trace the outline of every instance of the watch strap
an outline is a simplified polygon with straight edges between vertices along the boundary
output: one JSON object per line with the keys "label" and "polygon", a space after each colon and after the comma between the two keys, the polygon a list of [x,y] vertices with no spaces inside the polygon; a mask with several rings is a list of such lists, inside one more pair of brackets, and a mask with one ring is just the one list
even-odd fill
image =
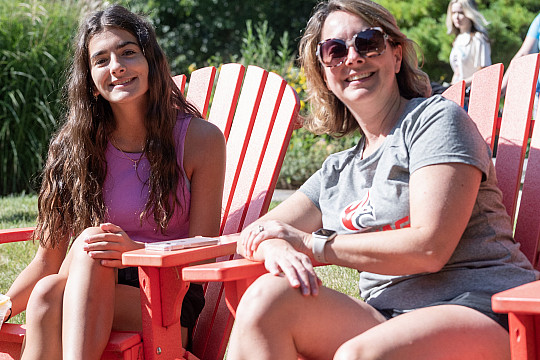
{"label": "watch strap", "polygon": [[317,262],[323,263],[327,263],[324,253],[324,248],[329,239],[328,237],[322,237],[315,235],[313,235],[312,240],[312,250],[314,257]]}

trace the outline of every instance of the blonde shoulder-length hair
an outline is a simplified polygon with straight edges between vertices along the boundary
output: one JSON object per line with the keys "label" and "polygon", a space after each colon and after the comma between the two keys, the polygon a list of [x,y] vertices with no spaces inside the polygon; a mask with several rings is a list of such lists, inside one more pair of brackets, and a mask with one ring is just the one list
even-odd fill
{"label": "blonde shoulder-length hair", "polygon": [[451,0],[448,5],[447,10],[446,22],[447,30],[447,34],[451,34],[458,35],[461,31],[457,28],[456,28],[452,20],[452,5],[456,4],[460,4],[463,10],[464,15],[472,22],[472,26],[471,33],[480,32],[488,41],[488,32],[485,26],[489,25],[489,22],[485,18],[478,10],[475,0]]}
{"label": "blonde shoulder-length hair", "polygon": [[308,88],[308,100],[311,106],[311,115],[304,119],[304,126],[309,130],[318,134],[324,133],[336,136],[342,136],[360,130],[357,122],[349,110],[326,86],[323,75],[323,69],[316,55],[317,44],[321,39],[322,28],[326,19],[330,13],[337,11],[344,11],[358,16],[365,22],[373,27],[381,27],[388,36],[389,43],[394,47],[400,45],[403,50],[403,58],[400,71],[396,75],[398,85],[401,96],[408,99],[416,97],[427,97],[432,93],[428,75],[418,68],[417,45],[400,31],[395,19],[386,8],[369,0],[329,0],[318,4],[306,27],[305,33],[300,42],[299,49],[299,57],[301,65],[305,71]]}

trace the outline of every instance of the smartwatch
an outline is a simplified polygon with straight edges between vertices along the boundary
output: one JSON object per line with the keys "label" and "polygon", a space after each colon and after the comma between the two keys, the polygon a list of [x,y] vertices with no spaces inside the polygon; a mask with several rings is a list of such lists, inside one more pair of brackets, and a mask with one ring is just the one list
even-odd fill
{"label": "smartwatch", "polygon": [[327,242],[333,239],[337,236],[337,231],[322,228],[312,233],[312,250],[314,257],[317,262],[323,263],[327,263],[324,254],[324,248]]}

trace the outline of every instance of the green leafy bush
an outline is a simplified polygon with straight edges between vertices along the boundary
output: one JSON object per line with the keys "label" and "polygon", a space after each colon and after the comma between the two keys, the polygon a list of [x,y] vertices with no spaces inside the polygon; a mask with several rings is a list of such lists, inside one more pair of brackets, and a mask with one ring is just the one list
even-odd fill
{"label": "green leafy bush", "polygon": [[[288,45],[288,33],[284,32],[280,39],[279,46],[276,50],[272,45],[275,34],[266,21],[253,25],[249,20],[246,24],[246,29],[243,36],[241,52],[242,56],[240,62],[246,65],[253,64],[278,73],[295,89],[299,96],[301,108],[300,112],[301,116],[306,116],[310,111],[305,101],[307,88],[305,74],[297,65],[295,61],[296,53]],[[360,135],[350,137],[334,138],[326,135],[318,136],[302,128],[293,132],[280,174],[277,185],[278,188],[294,189],[304,183],[315,171],[319,169],[328,155],[354,146],[359,141]]]}
{"label": "green leafy bush", "polygon": [[[305,26],[312,10],[319,0],[302,0],[286,1],[264,0],[250,1],[228,0],[120,0],[132,10],[146,13],[154,24],[160,44],[164,49],[170,60],[172,71],[176,74],[185,73],[191,63],[197,68],[229,61],[233,58],[238,60],[242,44],[241,39],[247,21],[251,20],[254,24],[266,21],[278,33],[289,32],[288,46],[295,49],[302,30]],[[278,48],[280,39],[274,38],[272,44],[274,48]]]}
{"label": "green leafy bush", "polygon": [[304,183],[314,172],[320,168],[323,162],[329,155],[355,146],[360,139],[360,135],[351,136],[339,138],[335,138],[325,135],[315,135],[302,128],[294,131],[293,135],[282,166],[277,186],[278,188],[295,189]]}
{"label": "green leafy bush", "polygon": [[57,127],[62,112],[61,91],[64,71],[67,66],[71,38],[77,23],[79,11],[74,1],[33,1],[29,3],[17,2],[10,0],[0,0],[0,77],[0,195],[33,190],[33,179],[42,167],[51,134]]}

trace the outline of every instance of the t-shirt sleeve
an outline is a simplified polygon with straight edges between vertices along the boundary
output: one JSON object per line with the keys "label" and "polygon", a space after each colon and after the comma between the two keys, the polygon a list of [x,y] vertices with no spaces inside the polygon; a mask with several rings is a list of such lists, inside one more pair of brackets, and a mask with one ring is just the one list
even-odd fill
{"label": "t-shirt sleeve", "polygon": [[529,37],[531,37],[537,40],[537,42],[540,37],[540,14],[538,14],[535,18],[531,24],[529,28],[526,36]]}
{"label": "t-shirt sleeve", "polygon": [[489,41],[485,37],[482,33],[476,32],[474,39],[474,48],[475,46],[474,52],[475,56],[474,61],[474,66],[477,68],[482,68],[491,65],[491,50]]}
{"label": "t-shirt sleeve", "polygon": [[485,180],[488,173],[491,159],[491,153],[486,143],[480,134],[476,126],[463,109],[451,101],[441,99],[441,101],[435,102],[418,114],[412,114],[418,118],[405,134],[409,155],[409,169],[411,173],[425,166],[443,163],[462,163],[474,166],[483,172]]}
{"label": "t-shirt sleeve", "polygon": [[320,204],[321,182],[321,174],[322,170],[320,169],[314,173],[298,190],[303,193],[311,200],[318,209],[321,209]]}

